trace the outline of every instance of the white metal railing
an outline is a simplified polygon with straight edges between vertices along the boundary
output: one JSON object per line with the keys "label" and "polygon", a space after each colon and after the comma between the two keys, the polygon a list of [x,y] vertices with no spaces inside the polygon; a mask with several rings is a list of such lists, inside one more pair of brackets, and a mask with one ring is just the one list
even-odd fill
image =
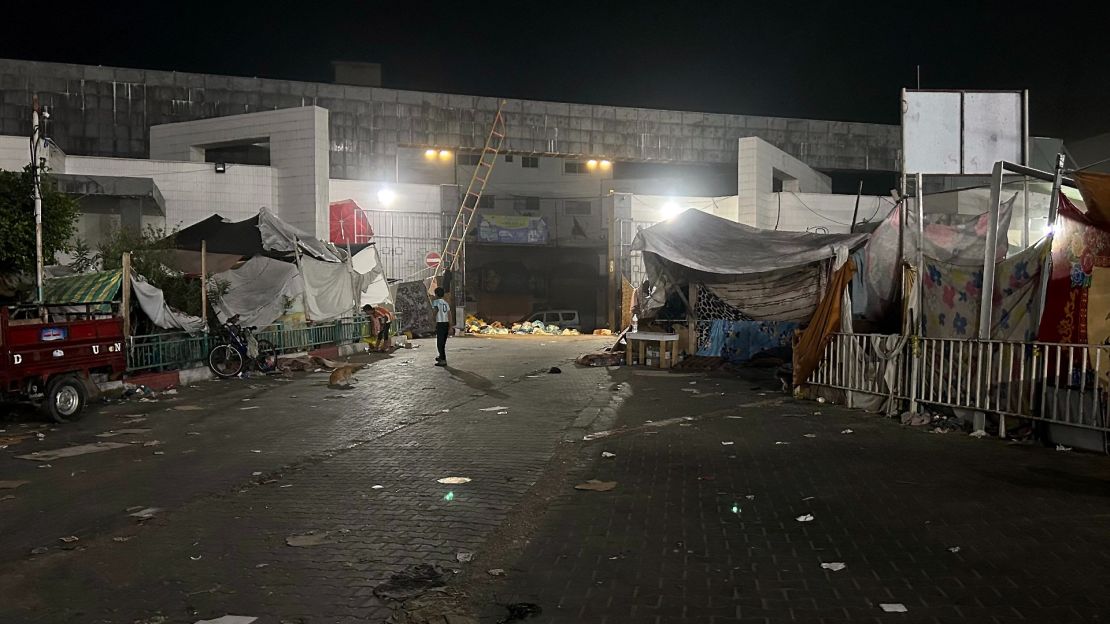
{"label": "white metal railing", "polygon": [[821,362],[809,379],[809,384],[847,391],[883,395],[907,401],[911,407],[916,403],[952,407],[1000,415],[1000,433],[1004,433],[1006,416],[1038,420],[1110,433],[1110,415],[1107,408],[1110,388],[1110,345],[1093,345],[928,338],[914,338],[869,334],[834,334],[827,345]]}

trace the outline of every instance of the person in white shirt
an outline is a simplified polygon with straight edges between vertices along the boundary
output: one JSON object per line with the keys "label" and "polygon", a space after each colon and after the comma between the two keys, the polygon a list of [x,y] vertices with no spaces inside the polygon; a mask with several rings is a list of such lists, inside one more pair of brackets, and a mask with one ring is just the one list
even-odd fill
{"label": "person in white shirt", "polygon": [[444,298],[445,292],[442,287],[438,287],[434,290],[436,298],[431,304],[436,313],[436,323],[437,345],[439,355],[436,359],[436,366],[447,367],[445,348],[450,329],[450,305]]}

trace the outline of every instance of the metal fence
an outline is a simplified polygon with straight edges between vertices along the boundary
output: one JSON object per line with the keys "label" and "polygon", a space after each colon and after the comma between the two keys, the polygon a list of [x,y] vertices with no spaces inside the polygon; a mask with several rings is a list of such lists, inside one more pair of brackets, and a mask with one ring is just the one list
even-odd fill
{"label": "metal fence", "polygon": [[1019,417],[1110,433],[1110,413],[1108,407],[1110,384],[1110,345],[1094,345],[924,338],[863,334],[834,334],[826,347],[821,363],[810,377],[809,384],[847,391],[888,396],[905,401],[912,407],[915,403],[956,408],[999,415],[1000,435],[1005,435],[1006,417]]}
{"label": "metal fence", "polygon": [[[223,340],[220,336],[207,334],[191,335],[184,332],[131,336],[128,340],[128,371],[157,371],[172,370],[202,365],[206,362],[209,350]],[[357,343],[371,334],[370,321],[366,319],[341,319],[333,322],[292,326],[273,326],[255,333],[258,340],[268,340],[280,354],[300,352],[327,346]]]}

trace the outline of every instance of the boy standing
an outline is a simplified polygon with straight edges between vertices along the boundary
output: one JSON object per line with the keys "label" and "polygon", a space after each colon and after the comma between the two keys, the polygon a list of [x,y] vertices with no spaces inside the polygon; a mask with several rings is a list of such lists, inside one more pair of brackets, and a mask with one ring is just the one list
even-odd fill
{"label": "boy standing", "polygon": [[445,290],[441,287],[437,287],[434,292],[436,297],[432,304],[436,317],[437,346],[439,355],[436,359],[436,366],[447,367],[445,348],[450,329],[450,306],[448,302],[444,300]]}

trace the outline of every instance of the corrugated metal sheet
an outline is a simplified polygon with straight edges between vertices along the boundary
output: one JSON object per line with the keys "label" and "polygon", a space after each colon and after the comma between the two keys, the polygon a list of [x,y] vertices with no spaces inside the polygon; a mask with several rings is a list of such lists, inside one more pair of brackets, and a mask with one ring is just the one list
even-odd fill
{"label": "corrugated metal sheet", "polygon": [[444,244],[440,214],[434,213],[402,213],[390,211],[365,211],[375,234],[373,240],[379,251],[386,277],[390,279],[405,279],[426,268],[425,257],[430,252],[442,253]]}

